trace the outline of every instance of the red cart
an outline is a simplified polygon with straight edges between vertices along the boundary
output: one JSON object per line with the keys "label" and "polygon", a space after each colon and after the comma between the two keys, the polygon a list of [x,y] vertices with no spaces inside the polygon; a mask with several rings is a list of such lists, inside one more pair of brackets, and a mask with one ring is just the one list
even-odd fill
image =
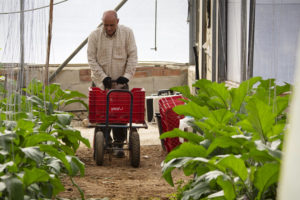
{"label": "red cart", "polygon": [[[172,110],[175,106],[184,104],[183,100],[182,102],[183,97],[180,95],[175,95],[173,96],[165,97],[160,99],[159,101],[160,121],[161,125],[162,133],[173,130],[175,128],[179,128],[179,122],[184,116],[179,115]],[[179,138],[165,138],[163,142],[163,144],[167,152],[169,152],[174,148],[180,144]]]}
{"label": "red cart", "polygon": [[117,149],[118,144],[117,144],[109,139],[110,129],[113,128],[126,128],[129,130],[129,134],[127,134],[127,138],[124,143],[124,150],[129,150],[129,157],[132,167],[139,167],[140,161],[140,144],[139,135],[136,128],[147,128],[144,118],[145,112],[145,91],[141,88],[135,88],[130,91],[120,89],[102,90],[97,87],[91,87],[89,90],[89,120],[91,124],[90,127],[95,127],[94,136],[94,156],[97,165],[103,165],[105,152],[109,154],[110,161],[113,149]]}

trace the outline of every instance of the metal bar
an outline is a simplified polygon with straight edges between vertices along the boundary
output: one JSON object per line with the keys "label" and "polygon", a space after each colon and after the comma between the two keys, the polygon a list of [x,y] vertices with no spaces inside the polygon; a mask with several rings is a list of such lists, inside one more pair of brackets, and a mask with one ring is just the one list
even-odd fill
{"label": "metal bar", "polygon": [[212,2],[211,11],[212,19],[211,17],[212,24],[211,22],[212,36],[212,71],[212,80],[210,81],[214,82],[218,80],[216,80],[217,68],[217,59],[218,61],[217,54],[217,8],[218,8],[217,4],[217,0],[213,0]]}
{"label": "metal bar", "polygon": [[206,33],[207,25],[206,21],[207,5],[206,1],[200,1],[200,29],[199,46],[199,54],[200,59],[199,60],[199,64],[201,71],[201,77],[202,79],[206,79],[206,55],[203,49],[203,44],[205,43],[206,39]]}
{"label": "metal bar", "polygon": [[[57,74],[59,74],[62,70],[79,51],[86,45],[88,41],[88,36],[71,54],[58,68],[53,74],[52,73],[49,79],[49,83],[50,82],[55,78]],[[114,10],[117,11],[128,1],[126,0],[121,0],[123,1],[119,3]],[[102,23],[98,25],[98,27],[102,26],[103,23]]]}
{"label": "metal bar", "polygon": [[154,43],[155,41],[154,46],[155,44],[154,48],[150,48],[152,49],[156,51],[157,51],[157,0],[155,0],[155,39]]}
{"label": "metal bar", "polygon": [[47,51],[46,60],[45,69],[44,86],[47,86],[49,82],[48,81],[49,67],[50,51],[51,44],[52,32],[53,13],[53,0],[50,0],[49,16],[48,33]]}
{"label": "metal bar", "polygon": [[247,58],[247,2],[245,1],[241,1],[241,76],[240,80],[241,82],[245,80],[246,80]]}
{"label": "metal bar", "polygon": [[227,6],[226,8],[227,0],[218,0],[219,4],[218,15],[218,31],[217,35],[218,41],[218,82],[224,82],[226,79],[227,81],[227,13],[226,15]]}
{"label": "metal bar", "polygon": [[24,0],[20,0],[20,68],[19,75],[18,90],[21,92],[22,87],[23,89],[24,68]]}
{"label": "metal bar", "polygon": [[248,62],[247,75],[247,79],[250,79],[252,76],[253,78],[253,60],[254,46],[254,42],[255,24],[255,14],[256,0],[250,0],[250,6],[249,29],[249,33],[248,50]]}

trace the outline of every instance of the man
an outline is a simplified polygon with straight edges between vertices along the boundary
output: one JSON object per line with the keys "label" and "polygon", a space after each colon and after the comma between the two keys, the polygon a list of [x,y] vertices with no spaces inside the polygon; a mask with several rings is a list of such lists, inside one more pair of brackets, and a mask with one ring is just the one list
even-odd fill
{"label": "man", "polygon": [[[94,85],[103,89],[113,89],[117,87],[111,80],[116,80],[117,85],[127,85],[129,81],[133,76],[135,72],[137,63],[137,49],[133,33],[131,29],[125,26],[119,24],[119,20],[116,12],[112,10],[105,11],[102,18],[103,24],[104,25],[91,33],[88,39],[88,48],[87,50],[88,62],[91,69],[91,77]],[[121,149],[126,138],[126,128],[113,128],[113,134],[114,140],[118,145]],[[120,150],[117,154],[118,157],[124,157],[124,152]]]}

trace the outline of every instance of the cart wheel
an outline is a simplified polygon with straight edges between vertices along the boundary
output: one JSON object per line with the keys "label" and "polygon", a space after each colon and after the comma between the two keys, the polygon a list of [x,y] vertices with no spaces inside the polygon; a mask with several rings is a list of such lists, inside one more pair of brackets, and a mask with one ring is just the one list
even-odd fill
{"label": "cart wheel", "polygon": [[105,144],[104,139],[104,135],[102,131],[97,131],[95,134],[94,150],[95,160],[96,160],[96,164],[99,166],[103,165],[104,155],[104,146]]}
{"label": "cart wheel", "polygon": [[139,135],[137,131],[132,131],[129,138],[129,158],[132,166],[138,168],[140,164],[140,144]]}
{"label": "cart wheel", "polygon": [[95,161],[96,157],[95,155],[97,154],[95,154],[96,148],[95,149],[96,145],[95,146],[96,142],[96,138],[95,140],[96,136],[96,132],[98,131],[96,127],[94,131],[93,144],[93,151],[94,149],[93,154],[93,158]]}

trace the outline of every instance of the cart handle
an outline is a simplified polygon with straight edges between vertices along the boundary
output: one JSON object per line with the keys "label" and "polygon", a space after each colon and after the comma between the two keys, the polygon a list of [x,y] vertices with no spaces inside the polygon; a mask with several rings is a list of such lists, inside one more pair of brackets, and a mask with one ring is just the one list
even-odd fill
{"label": "cart handle", "polygon": [[130,95],[131,100],[130,103],[130,110],[129,127],[131,130],[132,126],[132,115],[133,101],[133,97],[132,93],[128,90],[116,89],[111,89],[107,94],[107,98],[106,115],[106,129],[108,129],[109,123],[109,98],[110,94],[114,92],[118,92],[129,93]]}

